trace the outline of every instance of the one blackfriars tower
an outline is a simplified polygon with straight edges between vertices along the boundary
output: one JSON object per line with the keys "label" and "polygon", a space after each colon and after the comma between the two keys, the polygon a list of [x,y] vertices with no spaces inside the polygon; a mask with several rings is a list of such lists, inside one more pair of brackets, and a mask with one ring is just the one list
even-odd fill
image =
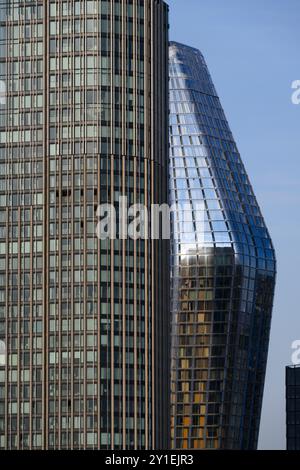
{"label": "one blackfriars tower", "polygon": [[170,179],[171,202],[177,204],[179,209],[173,213],[173,234],[171,264],[172,358],[171,368],[172,446],[178,449],[255,449],[257,445],[268,348],[276,268],[274,251],[271,240],[203,57],[199,50],[172,42],[169,49],[170,69],[170,126],[171,130]]}

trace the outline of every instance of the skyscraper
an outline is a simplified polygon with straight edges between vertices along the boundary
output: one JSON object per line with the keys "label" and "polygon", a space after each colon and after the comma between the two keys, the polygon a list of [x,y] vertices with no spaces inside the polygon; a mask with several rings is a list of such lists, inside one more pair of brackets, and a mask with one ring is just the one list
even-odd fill
{"label": "skyscraper", "polygon": [[300,450],[300,364],[295,366],[287,366],[286,369],[286,432],[287,450]]}
{"label": "skyscraper", "polygon": [[96,237],[97,207],[103,203],[117,204],[120,195],[128,196],[128,203],[160,204],[168,201],[168,8],[162,0],[107,0],[32,1],[0,0],[0,105],[1,109],[0,154],[0,449],[142,448],[167,447],[169,423],[168,288],[168,241],[140,240],[100,240]]}
{"label": "skyscraper", "polygon": [[[171,262],[172,361],[171,365],[172,441],[173,448],[255,449],[257,444],[268,348],[275,278],[275,255],[271,240],[202,54],[196,49],[172,42],[169,49],[170,71],[170,142],[171,146],[170,165],[171,202],[180,206],[173,214],[173,234]],[[188,212],[190,220],[185,217]]]}

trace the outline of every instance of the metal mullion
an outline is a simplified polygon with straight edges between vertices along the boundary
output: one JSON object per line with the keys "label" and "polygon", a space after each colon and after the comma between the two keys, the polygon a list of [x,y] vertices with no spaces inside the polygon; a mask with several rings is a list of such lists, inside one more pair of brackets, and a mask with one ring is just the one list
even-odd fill
{"label": "metal mullion", "polygon": [[[127,448],[126,447],[126,404],[127,400],[126,391],[126,335],[127,331],[126,326],[126,268],[126,241],[124,238],[122,241],[122,354],[123,358],[122,363],[122,393],[123,397],[122,410],[122,427],[123,437],[122,435],[123,449]],[[124,156],[122,159],[122,188],[123,194],[126,194],[126,159]]]}
{"label": "metal mullion", "polygon": [[[151,329],[151,350],[152,356],[151,360],[152,364],[151,378],[152,384],[151,388],[152,396],[152,410],[151,414],[152,438],[152,447],[154,449],[156,433],[155,424],[156,420],[155,413],[156,412],[155,405],[156,396],[155,389],[155,342],[154,340],[156,331],[155,330],[155,322],[156,322],[154,305],[156,301],[154,288],[153,287],[156,283],[155,279],[156,267],[156,253],[154,241],[151,238],[151,318],[152,322]],[[150,58],[150,78],[149,91],[151,96],[149,106],[149,118],[151,121],[151,128],[150,132],[151,136],[149,144],[151,147],[149,156],[151,168],[151,204],[155,204],[154,193],[155,195],[154,186],[154,157],[155,159],[153,142],[155,142],[154,127],[154,121],[155,117],[152,111],[154,105],[153,98],[154,94],[153,71],[153,67],[152,63],[154,55],[154,32],[152,27],[148,28],[148,37],[150,44],[148,43]],[[149,18],[152,26],[154,19],[154,5],[149,1]]]}
{"label": "metal mullion", "polygon": [[[48,450],[49,436],[49,430],[48,426],[49,420],[49,410],[48,406],[49,400],[49,377],[48,373],[49,359],[49,345],[48,341],[49,329],[49,275],[48,271],[49,243],[49,234],[48,230],[49,216],[48,193],[49,165],[49,157],[48,153],[49,141],[48,118],[49,111],[48,92],[49,94],[48,80],[49,46],[48,15],[49,14],[48,5],[45,5],[43,26],[44,32],[44,54],[43,56],[44,64],[43,83],[44,81],[43,104],[44,118],[43,127],[44,133],[43,137],[44,159],[43,206],[43,231],[44,253],[44,284],[43,288],[44,292],[43,301],[44,333],[42,355],[42,360],[44,368],[43,375],[44,381],[44,385],[42,389],[42,434],[43,448]],[[54,433],[54,448],[55,446],[55,431]]]}
{"label": "metal mullion", "polygon": [[[93,302],[93,320],[96,321],[96,331],[94,331],[93,346],[93,378],[94,388],[96,385],[97,395],[94,399],[93,406],[93,433],[97,435],[97,442],[95,445],[95,438],[93,442],[93,450],[98,449],[99,447],[99,433],[100,425],[98,428],[98,422],[100,405],[99,401],[100,393],[100,366],[99,368],[100,361],[96,360],[95,364],[95,357],[97,357],[99,337],[100,335],[100,318],[96,315],[95,306],[95,295],[94,293]],[[97,177],[97,182],[98,184],[98,172],[100,164],[100,160],[96,159],[96,155],[99,151],[99,133],[95,115],[93,121],[94,128],[97,128],[97,143],[96,154],[94,148],[93,155],[93,191],[94,195],[93,200],[93,209],[94,207],[93,220],[94,226],[96,226],[95,195],[97,195],[97,204],[99,199],[100,189],[100,185],[99,183],[95,189],[95,177]],[[99,51],[99,40],[97,41],[98,47],[98,51],[94,58],[96,67],[96,71],[94,71],[94,81],[96,100],[99,105],[101,102],[101,95],[99,91],[99,72],[100,68]],[[96,270],[97,274],[97,281],[94,277],[94,288],[97,292],[97,313],[98,311],[98,305],[100,301],[99,274],[98,270],[95,269],[95,259],[98,258],[99,245],[97,241],[97,246],[93,245],[93,277]],[[97,160],[97,168],[95,172],[95,164]],[[98,20],[99,13],[97,10],[97,22]],[[95,370],[97,375],[95,378]],[[95,422],[97,423],[96,428],[95,427]],[[98,119],[99,114],[98,112],[97,117]],[[96,413],[95,410],[95,404],[96,406]],[[97,40],[98,38],[98,32],[97,34]]]}
{"label": "metal mullion", "polygon": [[[134,285],[133,289],[134,293],[134,350],[134,449],[137,450],[137,409],[138,405],[137,394],[138,393],[137,382],[138,359],[137,354],[137,293],[137,260],[138,256],[137,251],[137,241],[133,239],[134,249]],[[134,158],[134,204],[136,204],[137,178],[136,158]]]}
{"label": "metal mullion", "polygon": [[[22,364],[24,356],[20,346],[21,346],[21,317],[19,314],[18,319],[18,346],[19,358],[17,366],[18,385],[17,398],[18,407],[17,414],[17,447],[20,448],[20,423],[22,415],[20,411],[21,398],[20,389],[20,384],[22,383],[21,378],[21,373],[23,364]],[[22,237],[24,241],[23,232],[21,235],[21,218],[20,216],[21,210],[25,216],[23,207],[23,211],[19,206],[18,211],[19,215],[18,226],[19,235],[18,240],[18,277],[19,283],[17,287],[18,291],[18,300],[17,304],[18,312],[20,312],[20,294],[22,289],[21,282],[21,251]],[[12,296],[11,297],[11,301],[13,301]],[[31,248],[32,250],[32,243]],[[12,294],[12,288],[11,291]]]}
{"label": "metal mullion", "polygon": [[[33,391],[32,389],[34,385],[32,382],[33,369],[32,358],[32,354],[30,354],[30,401],[29,428],[30,447],[32,447],[32,401]],[[32,333],[33,319],[33,289],[32,282],[30,282],[31,289],[30,302],[30,317],[31,321],[30,328],[30,344],[32,344],[33,332]],[[34,261],[33,252],[31,249],[30,256],[30,264],[32,276],[36,275],[36,262],[35,265],[35,269],[33,269],[33,263]],[[32,240],[36,240],[33,227],[33,217],[34,211],[31,206],[31,229],[30,231]],[[35,78],[37,81],[38,72],[37,68],[38,60],[37,47],[36,50],[36,54],[31,62],[36,64]],[[33,160],[31,153],[31,164],[32,166],[34,161],[36,164],[38,157],[35,151],[35,156]],[[30,24],[36,26],[36,33],[37,31],[37,26],[38,22],[37,18]],[[37,130],[38,126],[37,121],[34,126],[35,127],[36,137],[37,139]],[[32,134],[33,128],[33,124],[31,118],[30,125]],[[36,403],[37,399],[36,394],[36,386],[35,391],[34,398]],[[35,43],[38,44],[38,40],[31,42],[31,44]],[[36,358],[37,351],[36,347],[34,353]],[[37,100],[38,91],[37,90],[35,95]],[[35,116],[36,115],[38,107],[36,106]],[[35,333],[35,341],[38,339]],[[35,140],[35,144],[37,144],[37,140]],[[35,261],[37,256],[35,253]],[[32,80],[31,83],[31,90],[32,88]],[[34,242],[30,244],[33,246]],[[35,365],[35,372],[36,370],[36,363]],[[35,210],[37,207],[37,203],[36,205]],[[36,305],[36,299],[35,302]],[[34,345],[37,346],[37,344]]]}
{"label": "metal mullion", "polygon": [[[59,198],[56,197],[56,221],[59,222],[59,233],[55,243],[56,244],[55,251],[59,264],[56,281],[56,294],[58,292],[57,300],[58,310],[58,319],[56,314],[56,320],[58,328],[58,361],[55,362],[55,367],[58,373],[58,394],[55,390],[55,402],[57,402],[57,394],[58,396],[58,405],[59,403],[58,417],[59,421],[58,426],[58,449],[61,450],[62,444],[62,424],[61,426],[62,414],[61,405],[62,395],[61,391],[62,385],[61,368],[62,370],[62,316],[61,314],[62,302],[62,231],[61,227],[62,221],[62,163],[61,154],[60,157],[60,163],[59,170],[56,174],[56,195],[57,193],[57,187],[59,192]],[[61,117],[62,111],[61,104],[59,108],[60,116],[59,123],[60,137],[61,139],[62,131]],[[59,93],[62,94],[61,82]],[[57,177],[59,177],[59,181],[57,181]]]}
{"label": "metal mullion", "polygon": [[[56,294],[55,305],[55,363],[54,367],[55,371],[55,382],[54,386],[55,392],[54,397],[54,407],[55,421],[57,424],[58,433],[55,437],[55,450],[61,450],[61,382],[61,376],[60,372],[61,368],[61,302],[60,298],[61,290],[61,244],[57,247],[58,241],[61,241],[61,230],[60,226],[61,220],[61,206],[60,202],[61,196],[61,149],[56,140],[55,142],[56,148],[56,158],[55,179],[56,182],[55,187],[56,196],[55,203],[55,220],[56,224],[55,243],[55,255],[56,261],[55,272],[55,290]],[[59,116],[57,129],[59,129],[59,137],[61,134],[61,97],[62,93],[61,82],[62,81],[61,74],[59,74],[58,83],[58,88],[56,91],[56,98],[59,97],[59,104],[56,99],[57,113]],[[55,58],[58,65],[58,69],[61,73],[62,55],[60,49]],[[59,20],[60,28],[59,32],[61,33],[62,20],[60,16]],[[57,190],[59,195],[57,199]]]}
{"label": "metal mullion", "polygon": [[[111,449],[114,449],[115,445],[114,426],[114,411],[115,407],[114,398],[114,241],[113,238],[110,242],[110,272],[111,302],[110,306],[111,318],[111,362],[110,360],[111,367],[110,371],[111,375],[110,379],[111,385]],[[109,151],[110,159],[110,175],[111,189],[110,193],[112,205],[114,202],[114,153],[115,149],[113,144],[114,140],[114,134],[113,130],[114,116],[113,108],[114,104],[114,63],[113,56],[114,24],[113,20],[114,16],[114,3],[111,1],[110,8],[110,19],[111,23],[110,34],[110,47],[111,45],[110,55],[111,77],[110,76],[111,98],[111,113],[110,117],[111,123],[110,147]]]}
{"label": "metal mullion", "polygon": [[[11,330],[11,312],[9,313],[8,282],[5,289],[6,298],[5,301],[5,307],[8,314],[6,318],[6,323],[5,327],[6,331],[5,372],[5,395],[6,399],[5,408],[5,442],[4,446],[9,449],[11,445],[8,445],[8,415],[9,379],[11,370],[8,361],[8,353],[11,341],[7,341],[11,337],[11,332],[9,334],[9,325]],[[5,60],[6,72],[6,83],[11,83],[11,75],[12,67],[7,67],[12,63],[9,59],[9,54],[6,54]],[[9,218],[10,212],[6,200],[6,247],[8,248],[9,244],[9,230],[10,224]],[[10,258],[8,249],[7,249],[5,258],[6,266],[5,272],[6,276],[6,280],[8,280],[9,272],[10,271],[9,264]],[[11,99],[6,99],[6,116],[5,129],[8,133],[8,124],[9,108],[11,104]],[[8,17],[6,17],[6,53],[8,49],[9,40],[8,36],[8,32],[11,31],[9,24]],[[9,193],[8,176],[6,171],[5,179],[6,183],[6,198],[8,198]],[[5,163],[8,166],[9,160],[6,154]],[[8,156],[9,152],[10,143],[8,145]]]}
{"label": "metal mullion", "polygon": [[[71,159],[68,158],[68,170],[70,167],[71,174],[69,175],[72,187],[71,194],[71,230],[69,234],[69,226],[68,228],[68,236],[71,241],[71,259],[70,274],[71,278],[67,280],[70,284],[70,303],[71,309],[70,324],[71,328],[70,337],[68,332],[68,343],[70,342],[71,363],[70,367],[71,373],[71,377],[70,384],[71,394],[70,398],[71,402],[71,406],[69,411],[69,395],[68,398],[68,416],[70,413],[71,426],[71,430],[70,434],[71,444],[70,446],[73,451],[74,447],[74,293],[74,272],[75,268],[74,263],[74,207],[75,203],[74,196],[74,158],[75,148],[74,126],[76,109],[75,107],[72,111],[70,107],[68,110],[68,124],[72,130],[72,138],[73,142],[72,146]],[[72,87],[72,99],[75,103],[74,96],[75,98],[75,83],[76,77],[74,72],[71,79]],[[75,41],[74,36],[69,40],[72,40],[73,46]],[[74,31],[74,17],[72,18],[73,29]],[[73,56],[73,67],[75,63],[74,56]],[[69,298],[68,303],[69,305]]]}
{"label": "metal mullion", "polygon": [[[137,297],[137,279],[138,273],[140,274],[139,264],[138,262],[139,258],[138,241],[134,239],[134,365],[135,363],[134,372],[134,447],[136,451],[138,448],[138,428],[137,424],[138,420],[138,375],[139,371],[138,358],[138,321],[137,316],[138,312]],[[133,77],[133,114],[134,118],[133,131],[133,151],[134,173],[134,204],[137,204],[137,190],[139,189],[137,183],[137,128],[137,97],[136,62],[136,44],[138,40],[135,21],[136,15],[136,4],[133,0],[133,16],[132,20],[133,30],[133,65],[132,69]]]}
{"label": "metal mullion", "polygon": [[[29,369],[30,373],[29,384],[29,398],[30,402],[29,421],[29,430],[30,448],[32,445],[32,409],[33,389],[32,391],[33,383],[32,375],[33,373],[32,352],[30,349],[30,364]],[[31,346],[33,343],[33,300],[33,283],[31,278],[30,283],[30,321],[30,326],[29,330],[30,344]],[[33,246],[34,242],[34,238],[35,238],[33,230],[33,215],[34,211],[32,207],[30,209],[30,225],[31,225],[30,229],[31,247]],[[36,265],[35,268],[35,274],[33,267],[33,252],[31,249],[30,254],[30,267],[32,278],[36,275]],[[36,392],[35,394],[35,401],[36,399]],[[24,306],[24,300],[23,302],[23,308]],[[36,348],[35,353],[36,355]]]}
{"label": "metal mullion", "polygon": [[[145,448],[149,449],[150,445],[149,420],[149,364],[150,360],[149,353],[149,314],[152,315],[149,311],[149,303],[148,294],[150,299],[152,294],[147,292],[150,284],[148,260],[148,247],[151,254],[150,242],[147,240],[145,243],[145,316]],[[145,155],[144,159],[145,171],[145,200],[149,205],[149,193],[148,182],[148,150],[150,142],[149,143],[148,126],[151,124],[148,121],[148,104],[146,98],[148,95],[150,90],[148,89],[150,72],[148,63],[149,59],[149,50],[147,41],[148,33],[147,29],[148,27],[148,18],[149,10],[148,5],[145,5],[144,10],[144,75],[144,140],[144,149]]]}
{"label": "metal mullion", "polygon": [[[149,285],[148,274],[148,240],[145,240],[145,264],[144,268],[145,274],[145,297],[144,301],[145,315],[145,371],[145,428],[145,450],[149,449],[149,438],[148,433],[149,421],[148,417],[149,409],[148,403],[149,397],[149,393],[148,386],[149,388],[148,369],[149,365],[148,350],[149,346],[148,337],[148,323],[149,319],[148,302],[148,289]],[[148,198],[148,162],[145,158],[144,163],[145,167],[144,176],[145,185],[144,189],[144,193],[145,201],[147,201],[147,208],[149,203]],[[151,222],[148,221],[147,228],[149,233],[151,229]]]}
{"label": "metal mullion", "polygon": [[[95,444],[95,426],[96,418],[98,419],[99,408],[98,407],[98,399],[100,391],[98,384],[98,377],[99,373],[98,368],[98,361],[95,362],[95,358],[97,351],[96,346],[96,342],[95,338],[99,339],[98,338],[99,328],[99,320],[97,315],[95,318],[95,291],[97,291],[97,308],[99,300],[98,281],[98,277],[95,281],[95,259],[97,255],[98,251],[98,243],[96,249],[94,243],[93,250],[93,265],[92,263],[93,271],[93,297],[92,301],[93,305],[93,319],[94,325],[96,322],[96,332],[94,329],[93,336],[93,385],[95,390],[95,387],[97,391],[97,395],[93,397],[93,432],[94,436],[93,441],[93,450],[97,449],[97,444]],[[95,179],[93,178],[93,205],[94,207],[95,199]],[[95,155],[93,152],[93,172],[95,172]],[[94,212],[92,219],[94,226],[96,221]],[[97,93],[97,102],[99,102],[99,96]],[[95,377],[95,372],[96,370],[97,377]],[[97,438],[98,436],[98,426],[97,429]],[[96,408],[96,413],[95,410],[95,405],[97,405]],[[98,271],[96,275],[98,276]],[[96,79],[94,76],[94,80]],[[95,173],[93,176],[95,177]],[[95,121],[94,126],[95,128]]]}
{"label": "metal mullion", "polygon": [[[21,238],[22,240],[21,231],[21,219],[20,215],[22,210],[19,206],[18,211],[18,249],[18,284],[17,288],[18,292],[18,299],[17,304],[18,312],[20,312],[20,303],[21,281],[20,271],[21,261]],[[17,437],[16,435],[17,441],[16,445],[19,449],[20,440],[19,442],[20,430],[20,422],[21,418],[20,405],[20,393],[21,373],[20,360],[18,360],[17,369],[18,384],[17,387]],[[12,201],[13,197],[12,192],[13,194],[13,160],[11,157],[10,187],[11,199],[11,217],[13,212],[13,203]],[[18,324],[17,337],[18,337],[17,344],[19,355],[19,359],[21,359],[20,337],[21,327],[21,319],[19,315],[17,323]],[[20,88],[18,91],[19,104],[20,106]],[[12,295],[11,296],[11,307],[13,303]],[[11,220],[13,227],[13,216]],[[18,26],[20,26],[20,22],[18,20]],[[12,419],[10,415],[10,421]]]}
{"label": "metal mullion", "polygon": [[[87,205],[86,194],[87,189],[86,186],[86,147],[84,150],[85,153],[83,162],[84,162],[82,170],[83,174],[84,202],[83,216],[84,220],[83,227],[84,232],[83,235],[83,252],[84,274],[84,292],[83,296],[84,328],[83,353],[84,357],[83,365],[85,372],[87,367],[87,310],[86,306],[87,300],[87,281],[86,272],[87,266],[86,262],[87,250],[87,242],[86,219],[86,203]],[[84,415],[83,417],[84,423],[83,427],[84,431],[84,442],[83,446],[85,450],[87,446],[87,426],[86,419],[87,405],[87,378],[85,373],[84,376],[83,382],[84,390]],[[85,146],[86,144],[86,137],[87,133],[85,133]],[[86,112],[86,105],[85,107],[85,114]],[[85,128],[83,126],[82,130]]]}
{"label": "metal mullion", "polygon": [[[123,396],[122,413],[122,429],[123,435],[122,437],[123,449],[126,449],[126,406],[127,402],[126,385],[126,373],[127,369],[126,364],[126,337],[127,335],[126,320],[126,297],[127,292],[126,285],[126,241],[125,238],[122,242],[122,284],[123,284],[122,288],[123,292],[122,297],[122,320],[123,340],[122,357],[123,355],[122,368],[122,392]],[[126,195],[126,166],[128,163],[126,156],[126,72],[125,74],[126,66],[126,29],[123,21],[121,24],[121,39],[122,45],[121,49],[122,59],[121,64],[122,70],[121,95],[122,129],[121,159],[122,157],[122,180],[123,194]],[[126,0],[122,0],[122,18],[126,17],[125,16]]]}
{"label": "metal mullion", "polygon": [[[6,378],[5,383],[5,395],[6,399],[5,414],[5,447],[9,449],[8,441],[8,407],[9,385],[9,372],[11,372],[8,361],[8,353],[10,345],[8,339],[11,335],[11,332],[9,334],[9,325],[11,330],[11,313],[9,309],[8,284],[7,282],[5,290],[6,297],[5,306],[6,312],[8,312],[6,319],[6,339],[5,374]],[[7,206],[6,211],[6,246],[9,247],[9,210]],[[9,266],[10,257],[9,256],[9,251],[7,248],[5,257],[6,265],[6,279],[8,279],[10,267]],[[6,195],[8,192],[7,187],[6,189]]]}
{"label": "metal mullion", "polygon": [[[97,309],[97,345],[98,351],[97,356],[98,360],[97,375],[98,373],[97,380],[98,393],[97,408],[98,413],[97,422],[97,446],[99,450],[101,446],[101,370],[102,366],[101,361],[101,271],[97,269],[98,278],[97,283],[98,288]],[[98,138],[98,146],[97,153],[100,155],[97,159],[97,172],[98,192],[97,196],[98,198],[97,205],[101,203],[101,178],[102,174],[101,167],[101,152],[100,143],[101,135]],[[97,76],[98,80],[98,91],[97,96],[99,104],[101,101],[101,86],[100,63],[101,47],[99,46],[101,34],[100,36],[98,32],[98,45],[99,49],[98,64]],[[98,263],[98,267],[102,266],[101,265],[101,242],[99,238],[98,239],[97,246],[98,250],[97,257]],[[100,130],[101,122],[101,116],[99,112],[97,115],[97,126]]]}

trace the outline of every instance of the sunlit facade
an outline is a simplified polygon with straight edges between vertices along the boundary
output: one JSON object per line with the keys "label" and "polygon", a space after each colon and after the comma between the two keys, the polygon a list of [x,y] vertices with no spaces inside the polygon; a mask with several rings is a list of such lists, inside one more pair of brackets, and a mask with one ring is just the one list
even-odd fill
{"label": "sunlit facade", "polygon": [[128,203],[160,204],[168,201],[168,7],[160,0],[131,0],[1,1],[0,6],[0,265],[0,449],[136,449],[168,446],[169,416],[168,284],[169,278],[168,241],[118,240],[99,240],[96,236],[97,208],[100,203],[117,203],[120,195],[128,196]]}
{"label": "sunlit facade", "polygon": [[203,57],[198,50],[172,42],[169,49],[170,85],[170,184],[171,204],[190,204],[191,221],[185,222],[181,211],[174,212],[171,263],[172,360],[171,367],[171,427],[172,447],[179,449],[256,449],[257,443],[268,349],[276,266],[274,251],[271,240]]}

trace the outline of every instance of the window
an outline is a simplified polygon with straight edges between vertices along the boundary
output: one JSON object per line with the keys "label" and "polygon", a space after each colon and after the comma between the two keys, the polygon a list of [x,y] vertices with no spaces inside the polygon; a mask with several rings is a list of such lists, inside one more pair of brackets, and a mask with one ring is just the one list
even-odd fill
{"label": "window", "polygon": [[0,366],[5,366],[6,362],[6,347],[4,341],[0,340]]}

